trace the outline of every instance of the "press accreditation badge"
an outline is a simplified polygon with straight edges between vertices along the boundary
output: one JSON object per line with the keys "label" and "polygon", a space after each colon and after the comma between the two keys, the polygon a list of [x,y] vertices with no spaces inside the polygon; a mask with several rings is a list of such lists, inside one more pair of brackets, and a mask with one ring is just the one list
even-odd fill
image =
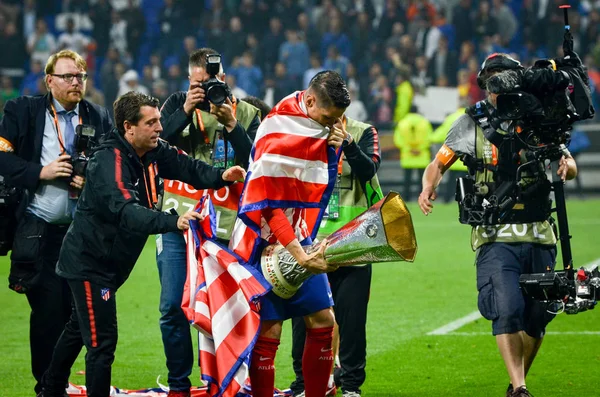
{"label": "press accreditation badge", "polygon": [[[213,166],[221,168],[231,168],[234,164],[235,153],[231,144],[225,145],[225,141],[223,139],[219,139],[215,141],[215,147],[213,153]],[[227,146],[227,149],[224,147]]]}

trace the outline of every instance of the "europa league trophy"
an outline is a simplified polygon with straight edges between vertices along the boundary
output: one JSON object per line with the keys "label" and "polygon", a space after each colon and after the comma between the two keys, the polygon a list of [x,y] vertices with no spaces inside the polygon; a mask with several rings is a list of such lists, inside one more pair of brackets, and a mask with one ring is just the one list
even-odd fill
{"label": "europa league trophy", "polygon": [[[328,245],[325,251],[325,258],[327,262],[343,266],[371,263],[405,261],[413,262],[416,254],[417,245],[411,216],[405,204],[398,193],[390,192],[386,197],[326,238]],[[272,286],[275,294],[286,299],[292,297],[304,282],[314,274],[298,264],[294,257],[280,244],[267,246],[263,251],[261,259],[261,264],[263,275]],[[319,242],[305,248],[308,253],[315,252],[321,243]]]}

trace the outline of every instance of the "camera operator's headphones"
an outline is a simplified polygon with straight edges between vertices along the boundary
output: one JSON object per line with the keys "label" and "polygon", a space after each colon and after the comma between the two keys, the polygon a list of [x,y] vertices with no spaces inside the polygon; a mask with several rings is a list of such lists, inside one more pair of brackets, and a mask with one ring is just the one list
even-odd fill
{"label": "camera operator's headphones", "polygon": [[507,70],[514,69],[512,70],[524,69],[520,62],[506,54],[500,53],[493,53],[486,58],[482,64],[479,72],[477,76],[477,84],[481,89],[486,90],[486,82],[488,78],[487,72],[491,70]]}

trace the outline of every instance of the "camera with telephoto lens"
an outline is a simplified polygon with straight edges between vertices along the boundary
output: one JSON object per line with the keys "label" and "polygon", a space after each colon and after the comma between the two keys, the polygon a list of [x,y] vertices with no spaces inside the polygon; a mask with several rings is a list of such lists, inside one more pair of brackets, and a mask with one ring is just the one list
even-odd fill
{"label": "camera with telephoto lens", "polygon": [[22,190],[9,185],[6,181],[4,177],[0,174],[0,256],[6,256],[11,249],[16,227],[16,216],[17,208],[22,197]]}
{"label": "camera with telephoto lens", "polygon": [[73,167],[73,172],[72,176],[80,176],[85,177],[85,171],[90,158],[90,151],[95,144],[95,126],[82,124],[76,127],[75,134],[75,154],[71,159],[71,163]]}
{"label": "camera with telephoto lens", "polygon": [[581,266],[575,275],[568,274],[568,271],[561,271],[545,273],[525,274],[521,275],[519,282],[524,294],[536,300],[550,304],[559,303],[566,314],[576,314],[588,310],[594,309],[600,297],[600,271],[597,264],[587,269]]}
{"label": "camera with telephoto lens", "polygon": [[228,85],[217,77],[220,71],[221,65],[221,55],[217,54],[209,54],[207,58],[205,69],[210,78],[201,84],[201,88],[205,91],[205,100],[196,105],[197,109],[209,112],[210,110],[210,103],[218,106],[223,104],[227,98],[233,99],[232,94]]}

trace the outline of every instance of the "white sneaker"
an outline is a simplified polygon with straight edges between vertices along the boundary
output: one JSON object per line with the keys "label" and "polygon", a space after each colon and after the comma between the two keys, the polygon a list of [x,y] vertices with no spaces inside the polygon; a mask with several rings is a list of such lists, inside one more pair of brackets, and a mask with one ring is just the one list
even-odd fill
{"label": "white sneaker", "polygon": [[361,397],[361,396],[359,392],[351,391],[344,391],[343,393],[343,397]]}
{"label": "white sneaker", "polygon": [[305,393],[303,390],[301,393],[294,396],[295,397],[305,397]]}

